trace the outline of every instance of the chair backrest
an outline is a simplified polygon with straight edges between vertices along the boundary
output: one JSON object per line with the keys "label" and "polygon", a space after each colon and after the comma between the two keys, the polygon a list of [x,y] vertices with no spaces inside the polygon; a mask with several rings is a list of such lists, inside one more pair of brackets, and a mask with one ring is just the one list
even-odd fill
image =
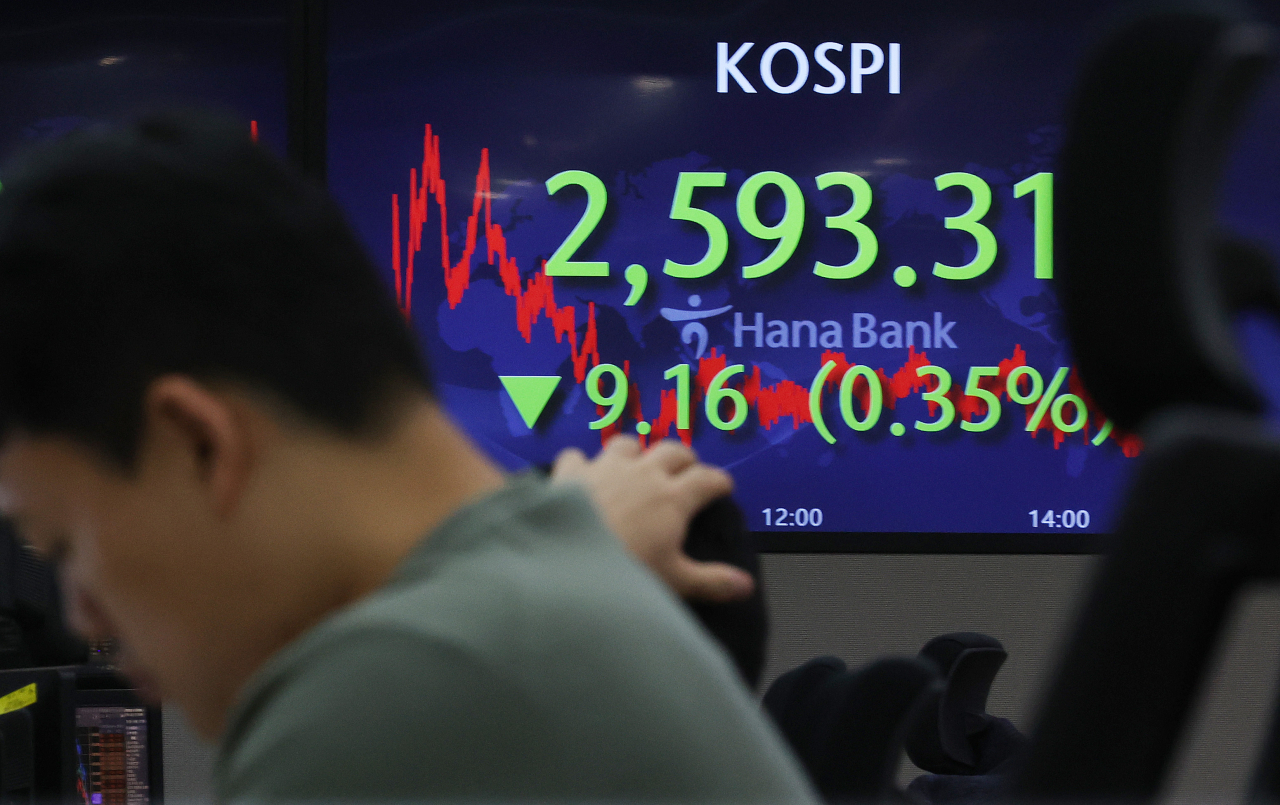
{"label": "chair backrest", "polygon": [[919,706],[932,700],[941,683],[934,663],[916,658],[885,658],[851,671],[840,658],[828,656],[816,658],[776,678],[764,696],[764,705],[827,803],[884,800],[895,791],[894,780],[908,724],[915,722]]}
{"label": "chair backrest", "polygon": [[1223,243],[1214,208],[1223,160],[1233,125],[1268,62],[1272,37],[1268,28],[1231,15],[1217,4],[1198,10],[1181,10],[1133,16],[1115,27],[1090,57],[1078,82],[1055,179],[1056,278],[1070,341],[1086,388],[1111,419],[1125,430],[1137,430],[1148,415],[1174,404],[1199,404],[1250,412],[1261,411],[1261,398],[1241,359],[1231,331],[1231,315],[1238,306],[1274,301],[1264,256],[1242,243]]}
{"label": "chair backrest", "polygon": [[1155,798],[1233,600],[1245,582],[1280,578],[1280,441],[1249,416],[1189,410],[1169,415],[1151,429],[1146,458],[1131,491],[1116,533],[1118,543],[1097,578],[1032,731],[1030,749],[1013,790],[1013,799],[1141,801]]}
{"label": "chair backrest", "polygon": [[930,640],[922,649],[919,656],[935,664],[945,680],[943,685],[929,703],[922,705],[920,716],[909,726],[905,746],[908,756],[917,767],[929,773],[969,775],[987,773],[974,738],[990,726],[991,718],[986,712],[987,699],[994,680],[1008,656],[1001,643],[994,638],[980,633],[961,632],[941,635]]}
{"label": "chair backrest", "polygon": [[1012,791],[1013,799],[1148,800],[1156,796],[1232,601],[1244,582],[1280,577],[1280,443],[1258,420],[1263,401],[1241,359],[1231,331],[1234,312],[1257,304],[1280,311],[1270,260],[1263,253],[1220,234],[1213,204],[1232,125],[1270,59],[1271,31],[1215,5],[1183,5],[1127,18],[1103,41],[1084,71],[1071,112],[1057,178],[1058,284],[1071,342],[1089,394],[1118,426],[1142,432],[1148,448],[1116,529],[1114,546],[1093,586],[1032,733],[1030,750]]}

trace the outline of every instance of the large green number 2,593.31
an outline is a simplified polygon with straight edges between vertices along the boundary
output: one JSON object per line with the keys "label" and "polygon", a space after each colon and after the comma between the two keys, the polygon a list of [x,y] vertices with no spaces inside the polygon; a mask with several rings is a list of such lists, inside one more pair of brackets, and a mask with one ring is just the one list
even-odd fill
{"label": "large green number 2,593.31", "polygon": [[[744,279],[762,278],[780,269],[793,256],[802,236],[806,214],[805,198],[796,181],[780,171],[763,171],[746,178],[736,195],[737,220],[747,234],[762,240],[777,240],[773,250],[757,262],[741,267]],[[697,279],[715,272],[727,258],[729,239],[725,223],[713,212],[694,206],[695,190],[725,188],[727,173],[718,171],[686,171],[678,174],[669,218],[693,224],[704,232],[708,242],[702,257],[691,264],[665,259],[663,273],[677,278]],[[967,172],[950,172],[935,177],[935,187],[940,191],[960,186],[970,193],[970,207],[962,214],[943,218],[945,228],[967,233],[976,243],[975,255],[966,265],[954,266],[935,261],[932,274],[947,280],[969,280],[985,274],[995,262],[998,249],[994,233],[982,222],[992,205],[992,189],[982,178]],[[853,260],[840,266],[814,261],[813,274],[828,279],[851,279],[866,273],[879,256],[877,236],[862,220],[872,208],[873,190],[865,178],[852,172],[834,171],[816,176],[817,190],[846,186],[851,192],[851,204],[845,212],[825,217],[825,227],[852,233],[858,246]],[[572,185],[585,190],[588,203],[574,229],[546,262],[547,276],[608,277],[609,262],[572,260],[602,219],[608,202],[608,191],[598,176],[582,170],[566,170],[546,180],[547,192],[553,195]],[[1053,174],[1043,171],[1014,184],[1013,197],[1034,196],[1034,274],[1037,279],[1053,278]],[[761,222],[758,209],[759,194],[771,184],[782,192],[782,216],[774,225]]]}

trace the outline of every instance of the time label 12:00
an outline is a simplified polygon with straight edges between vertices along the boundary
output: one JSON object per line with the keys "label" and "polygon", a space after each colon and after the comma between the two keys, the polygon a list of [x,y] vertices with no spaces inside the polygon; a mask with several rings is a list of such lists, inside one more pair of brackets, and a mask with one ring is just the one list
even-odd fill
{"label": "time label 12:00", "polygon": [[[744,232],[758,239],[778,241],[773,250],[758,262],[741,267],[745,279],[764,277],[779,269],[791,258],[800,242],[806,219],[805,199],[797,181],[778,171],[763,171],[746,178],[736,194],[736,217]],[[678,173],[669,218],[687,222],[703,229],[709,245],[701,258],[690,264],[665,259],[663,273],[678,278],[693,279],[707,276],[718,269],[727,258],[729,238],[725,223],[717,215],[694,204],[694,190],[726,187],[726,172],[691,171]],[[830,279],[850,279],[866,274],[880,253],[877,235],[862,220],[872,207],[872,188],[865,178],[853,172],[833,171],[814,178],[817,191],[838,187],[851,191],[851,205],[840,214],[825,217],[825,228],[851,233],[856,243],[853,259],[839,266],[815,260],[813,274]],[[977,245],[973,258],[961,267],[935,262],[931,273],[946,280],[966,280],[980,277],[995,263],[998,247],[994,233],[982,221],[991,209],[992,189],[985,180],[968,172],[950,172],[934,177],[937,191],[963,187],[970,196],[970,207],[961,215],[944,217],[944,228],[967,233]],[[604,277],[610,275],[610,262],[572,259],[602,220],[608,204],[608,192],[602,180],[588,171],[566,170],[547,179],[545,185],[550,196],[572,185],[585,189],[588,204],[577,224],[545,263],[546,276]],[[1039,172],[1014,184],[1014,197],[1033,196],[1034,252],[1034,277],[1047,280],[1053,278],[1053,173]],[[771,185],[782,193],[783,212],[777,223],[765,224],[760,218],[757,204],[760,192]]]}
{"label": "time label 12:00", "polygon": [[823,510],[819,508],[798,508],[793,510],[783,507],[762,509],[766,527],[784,527],[789,526],[802,527],[820,527],[823,522]]}

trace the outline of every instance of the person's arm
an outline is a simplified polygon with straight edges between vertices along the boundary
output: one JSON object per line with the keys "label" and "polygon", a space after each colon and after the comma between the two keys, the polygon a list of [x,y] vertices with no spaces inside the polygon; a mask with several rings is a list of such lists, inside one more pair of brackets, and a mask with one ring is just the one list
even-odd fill
{"label": "person's arm", "polygon": [[690,522],[703,506],[733,491],[733,480],[726,471],[700,462],[693,450],[674,440],[664,440],[646,450],[634,438],[619,436],[611,439],[594,459],[589,459],[579,450],[570,447],[559,454],[551,474],[552,482],[576,482],[585,486],[605,520],[635,557],[644,563],[685,600],[730,601],[751,596],[755,582],[747,571],[724,563],[694,561],[682,548]]}

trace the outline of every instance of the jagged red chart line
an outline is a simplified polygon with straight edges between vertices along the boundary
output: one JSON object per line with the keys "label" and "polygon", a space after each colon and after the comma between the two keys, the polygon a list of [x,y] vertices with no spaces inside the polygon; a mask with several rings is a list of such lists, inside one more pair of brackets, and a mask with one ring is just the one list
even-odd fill
{"label": "jagged red chart line", "polygon": [[[471,267],[480,235],[484,236],[489,264],[496,265],[505,293],[516,299],[515,326],[528,344],[532,342],[534,326],[543,314],[550,321],[556,343],[567,342],[577,384],[584,382],[589,367],[600,363],[594,302],[587,305],[585,332],[579,338],[576,306],[557,304],[553,278],[545,276],[545,263],[524,282],[515,257],[508,254],[504,228],[492,221],[489,149],[482,149],[461,252],[456,262],[452,258],[446,184],[441,174],[440,139],[427,124],[424,130],[422,164],[409,172],[408,230],[402,251],[400,196],[392,193],[393,278],[397,302],[405,317],[412,317],[416,265],[429,219],[429,202],[434,201],[440,236],[440,260],[449,308],[457,308],[471,284]],[[741,392],[766,431],[790,416],[794,430],[812,421],[809,409],[809,389],[788,379],[764,387],[759,366],[754,364],[735,388]],[[925,352],[909,347],[907,361],[890,376],[883,367],[874,371],[882,386],[884,405],[892,409],[900,399],[931,387],[929,379],[918,375],[918,369],[931,364]],[[675,389],[660,390],[659,411],[647,439],[668,438],[673,430],[686,445],[692,442],[691,429],[677,429],[677,398]],[[727,355],[714,350],[699,359],[691,390],[691,405],[704,397],[713,377],[729,364]],[[1013,369],[1026,364],[1026,352],[1018,344],[1010,357],[999,362],[999,374],[979,383],[998,397],[1006,396],[1007,377]],[[985,404],[954,386],[948,394],[959,417],[971,421],[986,414]],[[837,364],[826,380],[827,387],[837,387],[847,371],[854,366],[843,352],[825,351],[814,368],[815,373],[830,360]],[[631,381],[625,413],[633,423],[645,421],[638,384]],[[1136,456],[1142,448],[1138,437],[1114,431],[1112,435],[1126,456]],[[1049,429],[1056,450],[1069,436],[1045,418],[1030,436]],[[1085,400],[1090,411],[1096,411],[1073,368],[1067,382],[1069,392]],[[1093,413],[1080,433],[1087,444],[1090,430],[1101,429],[1105,418]],[[865,380],[859,379],[852,389],[865,411],[869,394]],[[601,431],[602,442],[623,429],[621,420]],[[1030,423],[1035,404],[1027,404],[1026,421]],[[623,371],[630,378],[630,362],[624,362]]]}
{"label": "jagged red chart line", "polygon": [[448,211],[445,180],[441,176],[439,138],[428,123],[425,127],[422,166],[410,171],[409,228],[405,260],[401,267],[399,194],[392,195],[393,240],[393,269],[396,297],[405,316],[412,315],[412,294],[415,277],[415,257],[421,251],[423,230],[428,222],[428,200],[434,199],[440,224],[441,260],[449,307],[453,310],[461,302],[471,282],[471,262],[476,250],[482,209],[484,231],[489,263],[496,265],[506,294],[516,298],[516,325],[527,342],[531,342],[533,326],[544,313],[552,324],[557,344],[567,337],[577,382],[584,382],[589,359],[593,366],[599,363],[594,303],[588,303],[586,331],[579,345],[575,306],[557,306],[553,280],[540,268],[526,283],[522,283],[516,259],[508,255],[505,235],[501,226],[492,222],[491,205],[491,186],[488,148],[482,149],[470,214],[466,223],[464,248],[456,263],[451,261],[451,244],[448,231]]}

